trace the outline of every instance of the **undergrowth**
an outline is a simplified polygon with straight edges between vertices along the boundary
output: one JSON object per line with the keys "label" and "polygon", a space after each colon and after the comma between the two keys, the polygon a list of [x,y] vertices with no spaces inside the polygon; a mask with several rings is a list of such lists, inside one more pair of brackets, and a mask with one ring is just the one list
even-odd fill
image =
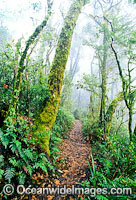
{"label": "undergrowth", "polygon": [[89,180],[80,184],[84,187],[93,188],[108,188],[108,193],[110,190],[110,188],[121,188],[122,191],[124,187],[125,188],[132,188],[132,194],[120,194],[116,195],[108,194],[104,194],[100,193],[100,194],[95,193],[92,197],[88,195],[83,199],[114,200],[119,199],[123,200],[136,199],[136,191],[134,191],[136,187],[136,153],[135,155],[136,148],[136,144],[134,141],[130,143],[127,133],[123,132],[124,128],[122,125],[117,132],[114,132],[115,129],[114,124],[117,128],[117,123],[113,123],[111,133],[107,140],[103,140],[103,131],[98,125],[98,121],[92,121],[89,119],[85,119],[83,125],[83,131],[85,138],[91,143],[92,151],[92,161],[90,164],[89,162],[90,174]]}
{"label": "undergrowth", "polygon": [[[66,135],[67,131],[72,127],[74,118],[69,112],[69,114],[61,107],[58,112],[57,118],[53,128],[51,131],[51,138],[50,143],[51,155],[49,160],[46,154],[42,152],[38,145],[37,140],[33,135],[30,130],[30,128],[26,120],[21,116],[17,116],[12,113],[12,115],[8,117],[5,121],[5,126],[4,130],[0,128],[0,178],[1,184],[0,186],[1,196],[3,199],[7,199],[7,196],[3,194],[3,190],[4,185],[11,183],[15,188],[20,184],[26,187],[30,185],[34,184],[32,177],[39,172],[42,174],[50,174],[55,173],[54,164],[55,166],[59,153],[58,145],[62,140],[63,136]],[[15,193],[13,197],[18,196]],[[12,199],[12,196],[9,197]],[[42,133],[45,134],[47,133]]]}

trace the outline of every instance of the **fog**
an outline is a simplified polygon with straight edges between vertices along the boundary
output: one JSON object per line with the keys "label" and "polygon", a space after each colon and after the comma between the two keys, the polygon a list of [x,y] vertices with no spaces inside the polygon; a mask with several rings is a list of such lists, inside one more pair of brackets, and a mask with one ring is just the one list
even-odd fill
{"label": "fog", "polygon": [[[113,3],[115,5],[120,2],[118,6],[110,12],[110,6],[109,1],[93,1],[91,0],[90,4],[85,6],[77,22],[72,41],[70,55],[67,64],[67,70],[69,70],[71,60],[76,54],[80,44],[80,48],[79,57],[77,65],[77,71],[74,76],[73,83],[77,83],[77,81],[81,80],[84,73],[91,74],[91,66],[93,62],[93,73],[98,75],[99,71],[99,64],[95,55],[95,49],[90,46],[84,44],[85,42],[91,40],[89,39],[95,40],[96,44],[100,45],[102,42],[102,37],[97,40],[94,37],[96,30],[96,24],[94,20],[91,16],[95,16],[99,18],[100,21],[104,12],[108,11],[110,15],[118,13],[118,16],[124,17],[131,21],[135,25],[136,14],[135,10],[136,6],[129,3],[125,0],[119,1],[114,0]],[[18,0],[20,1],[14,0],[10,1],[6,0],[1,0],[0,5],[1,27],[6,27],[10,36],[7,40],[8,40],[9,44],[14,39],[16,43],[19,38],[23,38],[24,41],[28,39],[35,29],[41,22],[47,14],[47,2],[44,0]],[[48,23],[50,28],[52,27],[57,35],[59,35],[67,12],[71,4],[72,0],[61,0],[59,1],[54,1],[52,15]],[[77,102],[79,102],[77,98],[80,96],[80,106],[85,107],[89,104],[90,98],[90,93],[82,89],[76,90],[76,87],[74,85],[74,94],[73,99]],[[108,96],[112,96],[112,100],[121,89],[121,80],[116,80],[114,88],[117,87],[112,93],[110,90],[110,84],[113,75],[109,72],[108,85]],[[51,63],[54,56],[55,50],[55,46],[49,58]],[[3,45],[3,41],[1,41],[1,46]],[[125,64],[124,60],[120,61]],[[45,47],[45,53],[47,50]],[[41,47],[39,45],[37,48]],[[25,43],[22,45],[25,46]],[[46,56],[46,52],[44,55]]]}

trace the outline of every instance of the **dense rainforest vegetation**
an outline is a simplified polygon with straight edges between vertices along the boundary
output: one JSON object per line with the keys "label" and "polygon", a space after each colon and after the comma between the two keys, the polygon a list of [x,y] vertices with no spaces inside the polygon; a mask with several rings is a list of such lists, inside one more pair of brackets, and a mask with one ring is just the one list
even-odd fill
{"label": "dense rainforest vegetation", "polygon": [[[57,1],[49,0],[13,1],[12,3],[2,0],[0,4],[0,199],[55,199],[85,199],[112,200],[120,199],[125,200],[136,199],[136,77],[136,24],[135,1],[119,0],[73,0]],[[38,192],[38,188],[62,188],[66,186],[70,188],[74,186],[87,192],[81,193],[46,194]],[[29,188],[29,192],[25,191],[21,191],[25,188]],[[125,187],[129,192],[125,193]],[[16,189],[21,185],[20,190]]]}

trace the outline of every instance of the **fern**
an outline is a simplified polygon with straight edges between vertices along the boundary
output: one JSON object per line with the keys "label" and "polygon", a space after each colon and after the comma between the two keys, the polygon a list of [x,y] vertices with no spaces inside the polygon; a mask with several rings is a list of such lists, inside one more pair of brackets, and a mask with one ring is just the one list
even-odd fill
{"label": "fern", "polygon": [[0,166],[1,168],[4,164],[4,156],[2,155],[0,155]]}
{"label": "fern", "polygon": [[1,128],[0,129],[0,139],[2,137],[4,133],[3,132]]}
{"label": "fern", "polygon": [[32,176],[33,170],[32,171],[32,167],[33,166],[29,165],[25,168],[27,169],[29,174],[31,175],[29,176]]}
{"label": "fern", "polygon": [[9,164],[10,163],[15,167],[19,166],[18,165],[18,162],[17,162],[15,157],[10,158],[7,160],[9,160]]}
{"label": "fern", "polygon": [[99,200],[110,200],[105,197],[106,196],[101,195],[97,195],[96,198]]}
{"label": "fern", "polygon": [[90,180],[93,184],[94,188],[96,185],[96,181],[97,179],[95,167],[93,156],[91,153],[92,165],[92,166],[91,168],[89,161],[88,163],[91,174]]}
{"label": "fern", "polygon": [[19,151],[21,148],[21,142],[18,140],[14,139],[13,141],[16,146],[16,147]]}
{"label": "fern", "polygon": [[48,174],[47,168],[43,163],[42,161],[39,162],[34,165],[35,170],[36,169],[41,168],[42,170]]}
{"label": "fern", "polygon": [[4,170],[0,169],[0,179],[1,179],[4,173]]}
{"label": "fern", "polygon": [[63,141],[62,140],[62,139],[53,135],[52,134],[51,139],[54,144],[58,144]]}
{"label": "fern", "polygon": [[29,162],[28,163],[28,158],[27,157],[23,151],[23,149],[20,149],[18,150],[21,157],[25,162],[27,166]]}
{"label": "fern", "polygon": [[24,185],[26,177],[26,176],[22,171],[20,172],[19,173],[19,184]]}
{"label": "fern", "polygon": [[52,171],[54,172],[54,168],[52,164],[48,161],[46,157],[44,156],[42,159],[43,163]]}
{"label": "fern", "polygon": [[42,163],[40,166],[41,169],[48,174],[47,167]]}
{"label": "fern", "polygon": [[6,149],[10,142],[10,141],[7,135],[6,134],[1,136],[1,140],[2,144],[5,148]]}
{"label": "fern", "polygon": [[24,154],[31,160],[33,160],[33,154],[30,149],[26,148],[28,149],[24,150]]}
{"label": "fern", "polygon": [[11,151],[14,153],[17,148],[15,143],[14,143],[10,145]]}
{"label": "fern", "polygon": [[5,174],[5,179],[8,180],[9,183],[11,183],[11,179],[15,176],[15,169],[13,168],[7,168],[5,173],[4,176]]}
{"label": "fern", "polygon": [[53,147],[52,148],[52,154],[56,152],[59,152],[59,148],[55,146]]}

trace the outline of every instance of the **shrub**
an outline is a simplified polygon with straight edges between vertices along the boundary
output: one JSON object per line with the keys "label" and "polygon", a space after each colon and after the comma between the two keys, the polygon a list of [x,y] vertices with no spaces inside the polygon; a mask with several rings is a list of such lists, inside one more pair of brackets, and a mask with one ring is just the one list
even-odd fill
{"label": "shrub", "polygon": [[[118,126],[120,123],[118,120],[118,123],[113,123],[111,133],[107,140],[107,143],[106,141],[102,142],[102,140],[96,140],[92,144],[92,154],[95,155],[95,159],[97,160],[97,165],[98,165],[97,169],[94,163],[93,156],[92,157],[92,163],[88,165],[90,165],[90,175],[89,182],[87,181],[83,183],[81,183],[82,186],[92,188],[90,187],[111,188],[132,188],[133,190],[133,194],[128,197],[129,196],[117,195],[108,195],[110,194],[102,195],[96,195],[95,199],[110,199],[108,200],[120,199],[124,200],[131,199],[135,199],[134,189],[136,186],[135,179],[136,181],[135,169],[136,171],[136,157],[135,153],[136,149],[136,143],[131,142],[130,144],[129,137],[127,133],[126,125],[125,124],[118,128]],[[84,134],[86,137],[90,137],[90,133],[98,136],[99,133],[102,138],[102,136],[103,131],[100,131],[100,128],[97,129],[97,120],[92,122],[93,121],[87,119],[84,121],[83,126],[83,130]],[[85,199],[90,199],[92,198],[88,196],[87,195]],[[117,121],[116,119],[113,120]],[[119,130],[117,131],[114,130]],[[124,132],[122,131],[125,130]]]}
{"label": "shrub", "polygon": [[[47,85],[47,84],[42,85],[38,84],[30,87],[29,91],[26,90],[26,88],[22,94],[21,98],[19,102],[19,107],[21,113],[22,111],[23,115],[26,115],[28,112],[28,108],[29,110],[29,111],[33,116],[34,117],[39,113],[42,108],[41,105],[43,105],[44,100],[45,101],[47,101],[45,100],[49,98],[49,91]],[[29,100],[27,99],[27,95],[29,95]]]}
{"label": "shrub", "polygon": [[67,132],[68,132],[70,128],[72,128],[74,120],[74,116],[71,114],[72,113],[68,111],[61,107],[60,107],[58,111],[58,112],[55,124],[54,129],[57,129],[59,126],[59,132],[61,132],[62,136],[65,137]]}
{"label": "shrub", "polygon": [[58,112],[55,124],[54,123],[53,128],[51,132],[50,147],[51,156],[53,159],[53,163],[56,164],[56,161],[59,155],[59,150],[58,146],[61,141],[62,143],[62,138],[66,138],[67,136],[67,132],[72,128],[74,120],[74,118],[72,114],[63,108],[61,106],[58,111]]}
{"label": "shrub", "polygon": [[33,174],[40,170],[44,173],[48,173],[48,171],[52,171],[54,170],[52,165],[48,160],[46,157],[45,153],[42,153],[39,148],[38,148],[36,139],[32,137],[32,136],[29,132],[29,128],[26,121],[21,117],[16,118],[16,116],[12,115],[5,120],[5,124],[7,128],[3,129],[5,130],[0,129],[0,164],[0,170],[1,190],[5,184],[12,183],[15,187],[19,184],[24,184],[22,185],[28,186],[32,180],[31,177],[32,179]]}

